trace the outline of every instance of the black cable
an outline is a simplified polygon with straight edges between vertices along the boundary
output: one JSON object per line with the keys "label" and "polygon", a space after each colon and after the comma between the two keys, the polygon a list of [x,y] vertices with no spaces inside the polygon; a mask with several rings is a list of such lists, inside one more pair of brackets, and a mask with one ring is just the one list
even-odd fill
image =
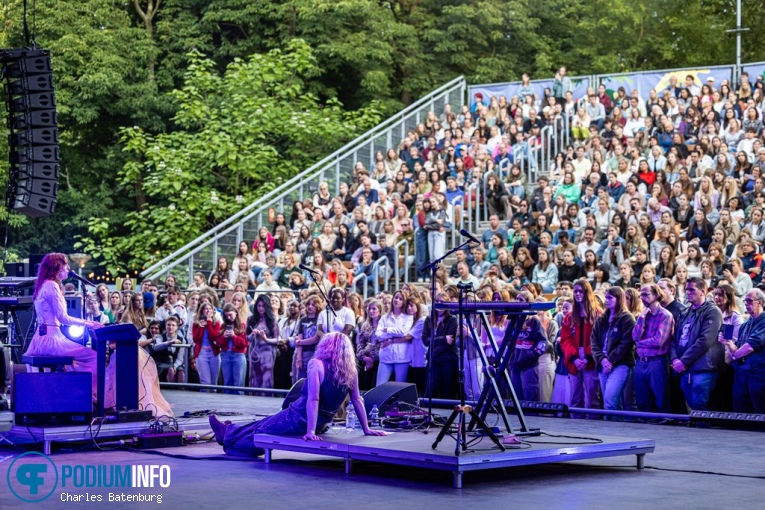
{"label": "black cable", "polygon": [[[10,224],[10,218],[7,218],[5,224],[5,230],[4,239],[2,260],[2,264],[3,272],[6,265],[7,256],[8,248],[8,240]],[[8,195],[10,191],[10,176],[8,186],[6,193]],[[8,207],[9,210],[8,213],[10,217],[10,207]],[[6,201],[8,202],[8,198],[6,195]]]}
{"label": "black cable", "polygon": [[[106,418],[94,418],[88,426],[88,430],[91,438],[91,444],[87,446],[93,446],[100,451],[113,451],[118,449],[123,448],[123,444],[115,447],[107,448],[102,447],[97,441],[98,436],[101,430],[102,426],[106,420]],[[98,421],[98,427],[94,436],[93,431],[93,423]]]}
{"label": "black cable", "polygon": [[32,13],[32,34],[31,36],[32,48],[36,48],[36,0],[33,0]]}
{"label": "black cable", "polygon": [[23,0],[23,29],[26,46],[30,46],[30,37],[28,24],[27,19],[28,4],[27,0]]}
{"label": "black cable", "polygon": [[184,460],[203,460],[224,461],[247,462],[262,461],[262,459],[254,457],[250,458],[244,457],[225,455],[221,455],[209,457],[198,457],[181,454],[173,454],[157,450],[147,449],[146,450],[127,447],[126,450],[135,453],[143,453],[151,455],[155,455]]}
{"label": "black cable", "polygon": [[32,438],[34,442],[34,445],[36,448],[39,442],[32,431],[28,425],[25,425],[27,431],[30,435]]}
{"label": "black cable", "polygon": [[603,440],[598,438],[578,436],[560,435],[545,433],[544,432],[539,435],[556,438],[576,439],[581,440],[587,442],[576,442],[554,441],[534,441],[524,440],[523,443],[536,444],[545,444],[568,445],[577,445],[598,444],[602,444]]}
{"label": "black cable", "polygon": [[[648,469],[660,471],[675,472],[695,474],[700,474],[741,478],[765,480],[765,475],[747,475],[700,470],[691,470],[683,469],[665,468],[645,465],[643,469]],[[592,465],[592,467],[603,468],[612,468],[616,469],[633,468],[636,466],[632,465]]]}
{"label": "black cable", "polygon": [[[142,386],[143,386],[144,394],[143,398],[139,399],[138,406],[139,404],[139,409],[147,410],[148,406],[154,405],[156,411],[160,411],[155,404],[150,403],[146,406],[142,408],[141,401],[148,396],[148,390],[146,386],[146,381],[144,376],[143,378],[143,374],[150,361],[152,358],[150,353],[145,353],[147,354],[147,358],[140,372],[141,377],[140,378]],[[142,349],[140,346],[137,348]],[[159,375],[158,371],[157,373],[158,377]]]}

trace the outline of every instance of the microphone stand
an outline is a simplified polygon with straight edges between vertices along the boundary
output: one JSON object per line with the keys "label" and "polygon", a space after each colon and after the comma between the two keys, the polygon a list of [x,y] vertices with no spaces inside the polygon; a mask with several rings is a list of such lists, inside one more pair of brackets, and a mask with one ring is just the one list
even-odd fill
{"label": "microphone stand", "polygon": [[477,413],[472,405],[466,405],[466,394],[464,386],[465,380],[465,361],[466,351],[465,320],[466,316],[464,306],[467,291],[472,291],[472,284],[466,284],[458,283],[459,295],[458,300],[459,312],[459,321],[457,337],[459,337],[458,379],[459,383],[460,403],[456,406],[439,433],[435,441],[432,445],[432,449],[436,449],[438,445],[448,432],[456,418],[457,426],[455,450],[455,455],[459,456],[461,452],[466,452],[468,447],[467,436],[467,420],[468,416],[472,418],[471,423],[477,423],[482,430],[502,452],[505,448],[493,431]]}
{"label": "microphone stand", "polygon": [[337,319],[337,315],[335,311],[332,307],[326,294],[321,283],[323,280],[323,276],[320,272],[318,281],[315,275],[316,271],[312,270],[308,270],[311,278],[317,286],[321,295],[325,302],[325,307],[327,326],[327,333],[329,332],[329,328],[330,310],[335,319]]}
{"label": "microphone stand", "polygon": [[474,243],[470,239],[448,251],[441,257],[433,261],[424,268],[431,270],[431,296],[430,319],[431,327],[429,343],[428,364],[428,382],[427,386],[428,400],[428,411],[427,424],[433,424],[432,412],[433,388],[432,374],[433,362],[433,352],[436,327],[436,313],[435,309],[436,293],[436,274],[438,269],[443,261],[452,254]]}

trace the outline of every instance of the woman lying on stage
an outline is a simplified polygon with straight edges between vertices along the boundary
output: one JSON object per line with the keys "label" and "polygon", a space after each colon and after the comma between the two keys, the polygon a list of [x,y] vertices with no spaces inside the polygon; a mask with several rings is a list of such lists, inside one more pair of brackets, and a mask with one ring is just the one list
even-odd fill
{"label": "woman lying on stage", "polygon": [[286,409],[276,414],[258,421],[242,426],[228,422],[222,423],[214,415],[210,417],[210,424],[217,440],[227,454],[249,456],[264,455],[264,450],[253,445],[253,434],[302,435],[305,441],[320,441],[318,434],[329,424],[349,393],[363,431],[365,435],[384,436],[386,432],[369,429],[363,401],[359,392],[356,361],[352,344],[349,338],[341,333],[329,333],[322,338],[317,347],[314,355],[308,364],[308,374],[301,396]]}
{"label": "woman lying on stage", "polygon": [[59,253],[49,253],[43,259],[39,268],[33,296],[37,322],[37,329],[25,354],[35,356],[70,356],[74,358],[72,367],[66,366],[67,370],[91,372],[94,402],[96,398],[97,367],[96,352],[65,337],[61,330],[61,325],[73,325],[96,329],[103,326],[100,322],[79,319],[68,315],[63,290],[62,280],[68,278],[70,269],[66,255]]}

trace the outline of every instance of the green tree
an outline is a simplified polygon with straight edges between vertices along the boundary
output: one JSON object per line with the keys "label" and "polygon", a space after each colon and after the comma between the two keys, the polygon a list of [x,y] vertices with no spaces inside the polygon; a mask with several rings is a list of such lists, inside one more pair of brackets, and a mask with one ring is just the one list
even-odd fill
{"label": "green tree", "polygon": [[[61,152],[61,178],[56,212],[50,218],[28,219],[12,215],[11,244],[21,252],[32,253],[54,250],[71,251],[75,235],[87,233],[87,219],[94,215],[112,214],[116,217],[135,206],[125,199],[130,198],[117,183],[116,169],[124,164],[125,159],[118,146],[118,127],[126,125],[136,125],[158,131],[162,130],[171,112],[155,86],[148,78],[148,61],[154,50],[143,28],[136,25],[129,10],[109,0],[84,0],[80,2],[41,0],[35,3],[35,29],[37,46],[51,50],[54,71]],[[12,0],[2,6],[7,26],[1,37],[3,47],[23,47],[21,0]],[[7,162],[4,158],[1,166],[3,179],[7,178]]]}
{"label": "green tree", "polygon": [[234,60],[221,75],[215,69],[215,63],[196,52],[191,54],[184,86],[170,95],[178,111],[172,120],[179,129],[166,133],[152,134],[137,126],[121,129],[121,141],[130,159],[118,173],[118,182],[126,187],[140,179],[147,196],[147,205],[115,221],[107,217],[93,217],[89,222],[89,236],[75,246],[97,255],[112,270],[121,265],[139,266],[147,261],[147,255],[162,256],[184,244],[285,180],[291,177],[340,145],[379,122],[381,115],[374,106],[347,113],[336,99],[322,102],[305,90],[305,80],[319,73],[314,56],[304,40],[292,40],[283,49]]}

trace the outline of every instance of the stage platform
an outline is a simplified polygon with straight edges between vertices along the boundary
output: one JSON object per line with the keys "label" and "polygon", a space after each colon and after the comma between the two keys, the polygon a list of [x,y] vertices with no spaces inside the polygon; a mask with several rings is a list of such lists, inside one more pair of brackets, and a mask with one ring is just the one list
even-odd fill
{"label": "stage platform", "polygon": [[448,436],[441,441],[436,449],[432,448],[438,429],[433,429],[427,434],[420,431],[395,432],[383,437],[365,436],[359,431],[349,433],[339,426],[322,435],[322,441],[305,441],[299,437],[288,437],[263,434],[254,436],[255,445],[266,450],[265,461],[268,465],[274,461],[274,451],[286,451],[340,458],[344,460],[346,474],[351,475],[353,462],[357,460],[388,464],[438,470],[452,472],[454,488],[462,488],[463,472],[476,471],[628,455],[636,455],[636,469],[643,469],[645,453],[653,453],[655,446],[654,440],[594,435],[586,439],[569,437],[559,430],[538,436],[524,439],[523,444],[505,445],[506,451],[500,451],[488,437],[482,437],[478,443],[455,456],[456,440]]}
{"label": "stage platform", "polygon": [[[330,429],[321,442],[305,442],[302,438],[261,435],[254,437],[255,444],[267,450],[265,461],[270,464],[274,459],[274,451],[288,451],[312,456],[333,457],[344,462],[346,474],[350,474],[354,460],[451,472],[454,487],[462,487],[463,473],[521,466],[629,455],[636,455],[636,468],[642,469],[644,454],[654,452],[654,440],[586,433],[587,440],[552,436],[566,436],[566,428],[559,426],[549,430],[542,430],[546,435],[525,438],[521,445],[505,445],[506,449],[503,453],[487,437],[474,441],[475,437],[468,437],[468,441],[475,442],[468,450],[455,455],[456,441],[447,435],[435,450],[431,447],[440,429],[431,427],[427,434],[421,431],[395,431],[384,437],[366,437],[360,431],[349,434],[342,425]],[[208,416],[184,416],[198,412],[217,412],[221,418],[236,423],[247,423],[277,412],[283,399],[185,392],[171,392],[177,397],[174,410],[179,429],[187,436],[208,434],[210,430]],[[28,427],[10,424],[10,428],[0,435],[15,445],[23,447],[36,447],[48,455],[60,449],[69,449],[88,442],[127,439],[146,431],[148,422],[116,423],[96,423],[86,426]],[[8,412],[0,414],[0,423],[5,418],[10,422],[13,416]],[[449,410],[434,410],[445,417]],[[565,424],[569,420],[560,420],[556,424]]]}

